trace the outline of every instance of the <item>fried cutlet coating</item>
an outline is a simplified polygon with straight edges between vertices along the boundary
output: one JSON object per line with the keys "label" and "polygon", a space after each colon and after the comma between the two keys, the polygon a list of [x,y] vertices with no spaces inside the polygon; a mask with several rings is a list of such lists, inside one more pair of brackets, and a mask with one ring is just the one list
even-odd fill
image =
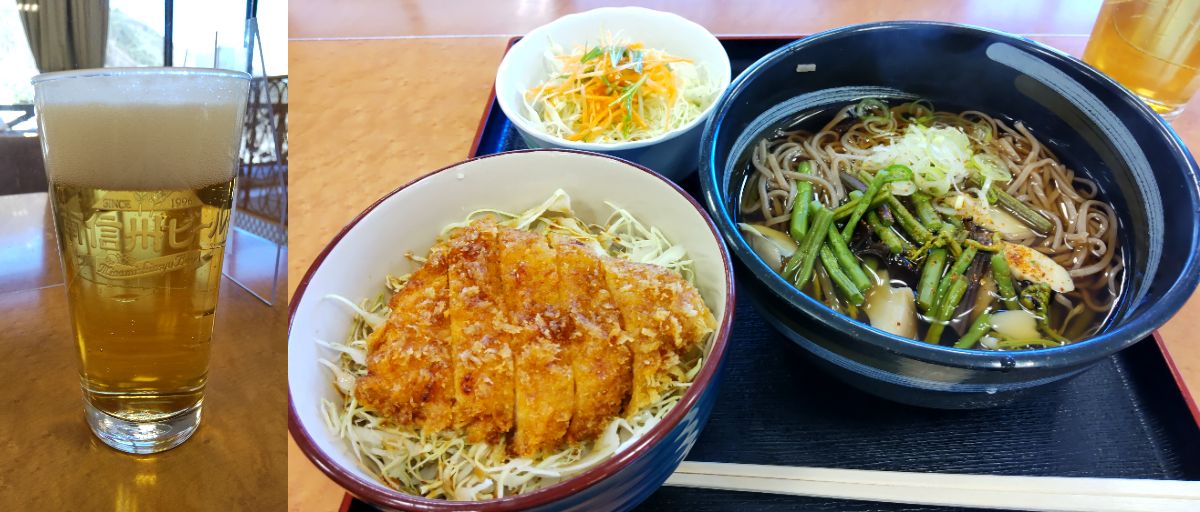
{"label": "fried cutlet coating", "polygon": [[566,331],[558,303],[560,286],[555,253],[543,235],[503,228],[498,237],[501,248],[500,266],[508,319],[517,329],[512,339],[515,368],[516,426],[512,440],[512,451],[521,456],[530,456],[544,450],[552,450],[561,445],[568,428],[575,405],[572,369],[566,353]]}
{"label": "fried cutlet coating", "polygon": [[573,441],[595,438],[613,417],[620,414],[629,396],[632,380],[631,354],[620,327],[620,314],[605,283],[605,272],[600,256],[580,242],[561,236],[551,236],[551,242],[557,252],[560,281],[560,305],[572,324],[568,352],[575,378],[575,407],[568,435]]}
{"label": "fried cutlet coating", "polygon": [[445,430],[451,426],[454,395],[450,385],[453,375],[451,367],[446,264],[439,258],[435,258],[413,273],[408,282],[390,300],[391,314],[383,327],[375,331],[368,340],[368,375],[356,381],[355,394],[362,403],[403,424],[411,424],[429,432]]}
{"label": "fried cutlet coating", "polygon": [[506,317],[499,261],[500,250],[497,240],[497,227],[494,222],[485,221],[473,223],[453,233],[447,243],[450,334],[450,356],[453,361],[454,413],[454,426],[466,429],[468,441],[495,443],[512,429],[514,422],[515,384],[513,374],[513,354],[510,347],[512,328]]}
{"label": "fried cutlet coating", "polygon": [[606,283],[621,313],[623,331],[630,339],[630,345],[633,356],[633,376],[631,397],[625,414],[632,414],[659,399],[671,382],[668,370],[679,363],[679,355],[697,346],[716,327],[716,322],[697,290],[679,274],[664,267],[614,258],[604,259]]}

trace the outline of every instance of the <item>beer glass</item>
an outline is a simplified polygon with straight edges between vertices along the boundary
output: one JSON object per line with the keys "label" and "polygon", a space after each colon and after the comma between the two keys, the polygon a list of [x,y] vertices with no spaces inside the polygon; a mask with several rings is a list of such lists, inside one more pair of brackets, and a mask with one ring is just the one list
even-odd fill
{"label": "beer glass", "polygon": [[1157,112],[1170,121],[1179,114],[1200,85],[1200,0],[1106,0],[1101,9],[1084,54],[1085,61],[1113,78],[1138,95]]}
{"label": "beer glass", "polygon": [[190,437],[199,425],[226,237],[230,221],[243,118],[250,78],[246,73],[188,68],[132,68],[84,70],[43,74],[34,78],[36,110],[77,352],[87,422],[97,437],[115,449],[132,453],[152,453],[175,447]]}

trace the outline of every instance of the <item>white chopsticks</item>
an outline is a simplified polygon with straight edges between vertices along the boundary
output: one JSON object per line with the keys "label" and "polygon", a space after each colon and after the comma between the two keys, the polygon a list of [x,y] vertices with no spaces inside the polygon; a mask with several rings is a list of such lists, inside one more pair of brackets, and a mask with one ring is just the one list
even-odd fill
{"label": "white chopsticks", "polygon": [[1110,511],[1183,512],[1200,512],[1200,482],[1161,480],[982,475],[898,472],[719,463],[684,461],[665,484],[672,486],[770,493],[832,498],[958,507],[1013,509],[1035,511],[1106,512]]}

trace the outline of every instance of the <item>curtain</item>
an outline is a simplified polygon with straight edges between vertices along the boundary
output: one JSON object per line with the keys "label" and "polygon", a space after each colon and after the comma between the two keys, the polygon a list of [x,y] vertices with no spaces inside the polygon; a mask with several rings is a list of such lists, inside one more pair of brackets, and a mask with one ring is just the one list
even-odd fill
{"label": "curtain", "polygon": [[109,9],[109,0],[16,0],[26,7],[19,10],[29,44],[40,72],[103,67],[107,40]]}

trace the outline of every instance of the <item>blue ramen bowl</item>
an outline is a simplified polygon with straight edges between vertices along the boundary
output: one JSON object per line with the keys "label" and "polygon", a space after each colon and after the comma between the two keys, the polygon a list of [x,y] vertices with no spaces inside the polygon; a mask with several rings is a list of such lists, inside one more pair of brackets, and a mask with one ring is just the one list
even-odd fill
{"label": "blue ramen bowl", "polygon": [[[719,101],[702,137],[700,179],[706,205],[742,266],[741,281],[759,310],[784,334],[832,374],[860,389],[897,402],[941,408],[978,408],[1007,404],[1029,390],[1075,376],[1107,357],[1143,339],[1175,313],[1195,290],[1200,273],[1197,263],[1199,205],[1196,163],[1172,129],[1128,90],[1077,59],[1024,38],[977,27],[929,22],[884,22],[835,29],[796,41],[762,58],[740,75]],[[739,194],[747,172],[748,148],[760,137],[796,123],[802,113],[841,106],[868,97],[898,100],[921,97],[946,110],[973,109],[1011,120],[1020,120],[1069,167],[1093,179],[1117,212],[1126,266],[1124,285],[1114,310],[1095,337],[1059,348],[1004,352],[956,349],[898,337],[842,315],[797,290],[757,256],[737,229]]]}

